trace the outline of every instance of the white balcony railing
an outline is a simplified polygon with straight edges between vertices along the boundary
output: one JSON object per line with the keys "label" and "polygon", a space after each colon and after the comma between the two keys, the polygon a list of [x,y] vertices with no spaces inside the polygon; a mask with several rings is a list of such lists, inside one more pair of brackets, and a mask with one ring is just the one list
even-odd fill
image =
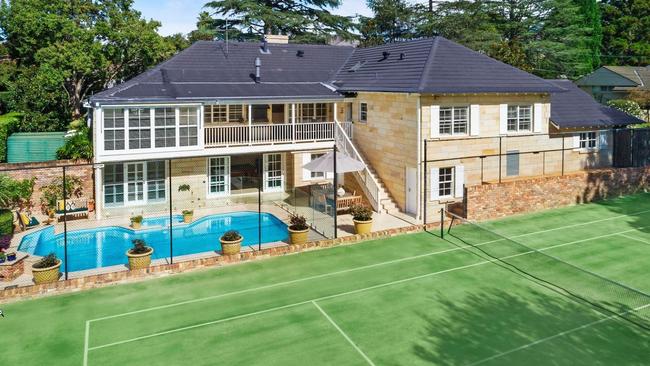
{"label": "white balcony railing", "polygon": [[[300,123],[292,124],[288,123],[268,124],[247,124],[223,126],[206,126],[204,130],[205,142],[205,147],[222,147],[248,145],[277,144],[284,143],[314,142],[335,140],[335,122],[311,122],[309,123]],[[349,122],[344,122],[339,124],[344,131],[351,133],[353,125]]]}

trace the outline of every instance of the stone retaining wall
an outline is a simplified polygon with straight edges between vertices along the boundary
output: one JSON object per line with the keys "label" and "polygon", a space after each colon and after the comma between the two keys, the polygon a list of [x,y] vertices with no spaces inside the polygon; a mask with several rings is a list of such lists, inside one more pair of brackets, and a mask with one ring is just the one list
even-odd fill
{"label": "stone retaining wall", "polygon": [[581,172],[560,176],[543,177],[493,184],[487,184],[467,187],[466,200],[466,208],[467,218],[471,220],[486,220],[572,205],[579,204],[650,190],[650,167],[643,168],[614,168]]}

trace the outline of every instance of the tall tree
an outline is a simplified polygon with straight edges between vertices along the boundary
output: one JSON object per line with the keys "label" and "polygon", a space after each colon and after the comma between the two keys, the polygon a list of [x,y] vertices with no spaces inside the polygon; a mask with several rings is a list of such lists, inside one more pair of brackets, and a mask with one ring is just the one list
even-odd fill
{"label": "tall tree", "polygon": [[360,17],[360,23],[359,30],[361,34],[361,44],[367,46],[381,44],[391,42],[406,40],[418,37],[415,11],[415,7],[411,6],[406,0],[367,0],[367,4],[374,14],[373,18],[365,17]]}
{"label": "tall tree", "polygon": [[3,1],[0,13],[0,22],[10,57],[16,61],[19,71],[16,75],[15,86],[12,93],[13,107],[26,113],[24,130],[43,130],[62,129],[73,119],[79,118],[83,113],[82,101],[93,93],[101,90],[116,82],[133,76],[168,57],[175,50],[156,32],[161,23],[143,20],[140,13],[134,10],[132,0],[23,0],[7,2]]}
{"label": "tall tree", "polygon": [[217,25],[215,21],[207,11],[203,11],[199,13],[196,25],[197,29],[189,33],[188,37],[190,44],[200,40],[214,40],[217,35]]}
{"label": "tall tree", "polygon": [[650,1],[646,0],[602,0],[600,3],[602,14],[603,33],[602,60],[603,64],[645,66],[650,64]]}
{"label": "tall tree", "polygon": [[354,36],[350,31],[353,25],[351,18],[333,14],[328,10],[341,5],[342,0],[218,0],[207,3],[205,7],[212,9],[219,20],[219,26],[224,26],[227,18],[231,27],[248,34],[257,36],[268,34],[286,34],[293,40],[300,42],[323,43],[333,36],[339,36],[348,40]]}

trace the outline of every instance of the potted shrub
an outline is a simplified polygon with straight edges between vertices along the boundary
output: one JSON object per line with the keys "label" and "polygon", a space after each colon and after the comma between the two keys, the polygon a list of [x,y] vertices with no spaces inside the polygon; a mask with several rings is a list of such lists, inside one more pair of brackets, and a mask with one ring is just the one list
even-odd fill
{"label": "potted shrub", "polygon": [[51,253],[32,265],[33,280],[35,284],[41,284],[50,283],[58,281],[60,274],[60,268],[62,261],[58,259],[54,253]]}
{"label": "potted shrub", "polygon": [[359,234],[366,234],[371,232],[372,228],[373,219],[372,218],[372,210],[368,207],[364,205],[354,205],[349,209],[352,215],[356,233]]}
{"label": "potted shrub", "polygon": [[133,270],[141,269],[149,267],[151,263],[151,256],[155,250],[151,247],[147,246],[144,240],[139,239],[135,239],[133,242],[133,247],[125,252],[128,258],[129,268]]}
{"label": "potted shrub", "polygon": [[193,210],[183,210],[182,212],[184,223],[191,223],[193,219]]}
{"label": "potted shrub", "polygon": [[290,244],[302,244],[308,241],[309,227],[307,224],[307,221],[305,217],[301,215],[291,215],[290,220],[290,225],[288,226],[288,230],[290,238]]}
{"label": "potted shrub", "polygon": [[229,255],[238,254],[241,248],[241,244],[243,240],[243,236],[240,235],[240,233],[234,230],[230,230],[223,234],[220,239],[222,250],[222,255]]}
{"label": "potted shrub", "polygon": [[131,227],[134,229],[141,229],[141,225],[143,220],[143,216],[142,215],[139,215],[131,217],[130,222],[131,220]]}
{"label": "potted shrub", "polygon": [[17,254],[15,252],[11,252],[6,254],[7,260],[8,261],[15,261],[17,257]]}

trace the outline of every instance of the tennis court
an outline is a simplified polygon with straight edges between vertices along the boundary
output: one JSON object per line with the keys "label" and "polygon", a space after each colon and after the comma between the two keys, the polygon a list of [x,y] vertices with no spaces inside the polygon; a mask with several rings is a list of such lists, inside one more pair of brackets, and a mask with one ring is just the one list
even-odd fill
{"label": "tennis court", "polygon": [[0,364],[41,365],[182,365],[398,365],[441,364],[448,365],[597,365],[641,365],[650,362],[650,224],[650,193],[490,222],[477,226],[469,224],[454,227],[441,239],[438,232],[415,234],[175,276],[162,279],[4,305],[5,318],[0,320],[3,350],[0,354]]}

